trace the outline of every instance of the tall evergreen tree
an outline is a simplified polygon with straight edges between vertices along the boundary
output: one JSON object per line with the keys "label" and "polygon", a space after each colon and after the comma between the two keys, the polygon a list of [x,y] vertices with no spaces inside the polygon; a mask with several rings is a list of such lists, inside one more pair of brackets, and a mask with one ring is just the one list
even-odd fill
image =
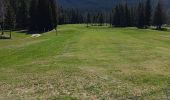
{"label": "tall evergreen tree", "polygon": [[26,0],[18,0],[18,5],[19,3],[18,9],[16,14],[16,18],[17,28],[23,29],[27,27],[28,25],[28,9]]}
{"label": "tall evergreen tree", "polygon": [[145,24],[145,15],[144,4],[140,2],[138,6],[138,10],[137,11],[138,15],[137,22],[137,27],[140,28],[144,28]]}
{"label": "tall evergreen tree", "polygon": [[125,17],[124,15],[125,21],[125,26],[131,26],[131,23],[132,19],[131,21],[130,11],[126,2],[124,9],[124,11],[125,15],[124,13]]}
{"label": "tall evergreen tree", "polygon": [[[35,31],[40,31],[42,32],[49,31],[57,27],[57,17],[56,4],[54,0],[32,0],[30,10],[30,21],[31,25],[30,26],[30,30]],[[34,23],[34,25],[31,24]],[[33,22],[34,21],[36,22]]]}
{"label": "tall evergreen tree", "polygon": [[87,27],[89,27],[89,23],[91,23],[91,17],[89,11],[87,14],[87,18],[86,16],[87,20],[86,21]]}
{"label": "tall evergreen tree", "polygon": [[119,27],[120,25],[120,21],[121,21],[120,17],[120,13],[119,6],[117,5],[114,10],[114,16],[112,25],[116,27]]}
{"label": "tall evergreen tree", "polygon": [[5,15],[5,11],[6,13],[5,8],[5,3],[4,5],[5,1],[4,0],[0,0],[0,31],[2,31],[1,35],[2,34],[3,34],[4,23]]}
{"label": "tall evergreen tree", "polygon": [[29,29],[30,31],[34,31],[38,30],[38,24],[37,26],[38,20],[38,16],[37,11],[38,13],[37,8],[38,4],[38,0],[32,0],[30,4],[29,15],[30,15],[29,24]]}
{"label": "tall evergreen tree", "polygon": [[130,13],[130,26],[132,27],[136,26],[136,18],[137,14],[136,16],[136,10],[135,9],[137,8],[134,7],[132,7],[129,9]]}
{"label": "tall evergreen tree", "polygon": [[100,26],[103,26],[104,22],[104,18],[103,13],[100,13],[99,16],[98,22]]}
{"label": "tall evergreen tree", "polygon": [[4,16],[4,11],[5,13],[4,9],[5,11],[4,5],[4,1],[2,0],[0,0],[0,23],[1,23]]}
{"label": "tall evergreen tree", "polygon": [[38,10],[37,13],[38,17],[37,15],[38,20],[37,18],[38,24],[37,22],[38,30],[39,31],[40,31],[44,32],[50,30],[48,29],[52,27],[51,19],[50,21],[50,16],[51,16],[49,12],[50,11],[49,8],[50,10],[49,1],[45,0],[38,0],[38,4],[37,9]]}
{"label": "tall evergreen tree", "polygon": [[147,27],[151,25],[151,18],[152,14],[150,13],[152,13],[151,0],[147,0],[145,6],[145,26]]}
{"label": "tall evergreen tree", "polygon": [[56,0],[50,0],[50,4],[51,8],[49,9],[51,14],[51,18],[50,19],[52,20],[53,28],[57,29],[55,28],[57,28],[58,21],[57,17],[58,19],[57,15],[58,17],[57,12],[57,5],[55,4],[57,4]]}
{"label": "tall evergreen tree", "polygon": [[125,12],[124,5],[122,4],[120,4],[119,7],[120,20],[120,27],[125,27],[126,25],[126,23]]}
{"label": "tall evergreen tree", "polygon": [[110,28],[112,26],[113,22],[113,12],[114,11],[110,12],[109,16],[109,20]]}
{"label": "tall evergreen tree", "polygon": [[66,14],[63,8],[61,6],[60,9],[59,7],[57,11],[58,13],[58,17],[57,15],[58,19],[58,23],[59,25],[64,24],[65,24],[65,22],[66,18],[65,20]]}
{"label": "tall evergreen tree", "polygon": [[6,29],[10,29],[10,30],[14,28],[15,26],[15,14],[10,2],[8,2],[6,10],[5,19],[5,24],[4,24]]}
{"label": "tall evergreen tree", "polygon": [[162,25],[165,24],[165,14],[163,10],[163,7],[162,2],[163,1],[159,0],[158,4],[155,10],[154,16],[153,23],[157,28],[157,29],[161,30],[159,29],[162,29]]}

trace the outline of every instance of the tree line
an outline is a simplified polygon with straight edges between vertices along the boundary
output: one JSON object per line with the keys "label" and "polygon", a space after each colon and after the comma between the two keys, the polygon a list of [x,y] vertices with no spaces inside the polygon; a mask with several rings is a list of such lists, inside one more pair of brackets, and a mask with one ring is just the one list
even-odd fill
{"label": "tree line", "polygon": [[168,24],[167,21],[168,23],[167,9],[164,8],[164,2],[161,0],[158,1],[156,5],[151,4],[151,0],[141,0],[137,6],[128,5],[126,2],[115,5],[115,7],[111,10],[113,11],[90,10],[85,11],[83,12],[77,9],[64,9],[61,7],[60,6],[59,15],[59,24],[69,24],[86,23],[87,25],[87,27],[91,25],[97,25],[101,26],[104,25],[108,25],[108,24],[113,27],[136,27],[145,29],[151,26],[156,26],[156,30],[157,29],[161,30],[163,25]]}
{"label": "tree line", "polygon": [[137,6],[128,5],[126,2],[115,5],[112,10],[108,11],[102,10],[104,11],[98,10],[89,10],[83,11],[79,9],[67,8],[67,9],[60,7],[56,1],[57,0],[0,0],[0,23],[1,29],[20,29],[18,30],[25,29],[35,32],[44,32],[49,31],[55,28],[56,30],[57,25],[66,24],[77,24],[86,23],[88,27],[92,25],[96,25],[100,26],[105,25],[109,25],[112,27],[130,27],[147,28],[151,26],[156,26],[157,29],[162,29],[162,25],[167,24],[167,20],[166,9],[164,9],[163,1],[159,0],[159,1],[156,6],[151,5],[151,0],[141,0]]}
{"label": "tree line", "polygon": [[[101,20],[105,19],[106,22],[108,22],[107,18],[109,21],[110,25],[116,27],[133,27],[144,28],[148,28],[150,26],[156,26],[157,29],[162,29],[162,25],[167,24],[166,22],[167,22],[166,10],[164,8],[163,1],[161,0],[159,0],[158,5],[157,3],[156,7],[152,6],[151,1],[152,0],[143,0],[143,2],[139,2],[138,6],[128,6],[128,4],[126,3],[119,4],[114,7],[112,12],[110,12],[109,16],[106,16],[106,18],[102,18],[99,19],[99,22],[105,22]],[[93,21],[94,14],[89,14],[88,12],[86,20],[87,26],[89,23],[93,23],[94,19]],[[100,25],[102,25],[101,23]]]}
{"label": "tree line", "polygon": [[44,32],[47,31],[51,30],[57,27],[57,5],[56,0],[0,0],[0,25],[2,30],[2,28],[7,29],[17,29],[21,30],[23,29],[27,29],[30,31]]}

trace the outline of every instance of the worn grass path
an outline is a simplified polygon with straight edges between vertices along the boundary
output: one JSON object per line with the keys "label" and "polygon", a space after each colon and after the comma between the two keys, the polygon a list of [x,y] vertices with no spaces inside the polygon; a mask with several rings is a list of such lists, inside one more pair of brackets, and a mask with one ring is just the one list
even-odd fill
{"label": "worn grass path", "polygon": [[31,36],[16,32],[13,35],[13,40],[0,40],[0,99],[64,99],[68,100],[73,99],[104,99],[108,100],[129,98],[134,99],[134,98],[151,99],[163,98],[167,97],[163,90],[170,91],[168,84],[170,84],[170,32],[157,31],[149,29],[147,30],[142,30],[134,28],[119,28],[97,27],[92,27],[86,28],[85,25],[63,25],[58,27],[58,34],[56,37],[55,32],[44,33],[40,38],[31,38]]}

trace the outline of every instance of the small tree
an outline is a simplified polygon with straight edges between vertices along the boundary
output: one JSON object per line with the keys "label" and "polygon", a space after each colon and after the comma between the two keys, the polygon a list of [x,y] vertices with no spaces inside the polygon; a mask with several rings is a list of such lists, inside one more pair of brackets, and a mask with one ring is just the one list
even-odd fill
{"label": "small tree", "polygon": [[162,2],[163,1],[159,0],[158,4],[155,10],[154,16],[153,23],[156,27],[156,29],[161,30],[162,29],[162,25],[165,24],[165,12],[164,14]]}

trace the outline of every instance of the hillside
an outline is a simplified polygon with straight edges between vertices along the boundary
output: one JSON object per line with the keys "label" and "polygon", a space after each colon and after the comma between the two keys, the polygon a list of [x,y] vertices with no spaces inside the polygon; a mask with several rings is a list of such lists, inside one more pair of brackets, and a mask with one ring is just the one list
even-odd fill
{"label": "hillside", "polygon": [[[59,0],[59,3],[64,7],[69,8],[73,8],[88,9],[93,9],[91,8],[96,9],[111,9],[113,6],[114,5],[118,3],[125,2],[125,0]],[[131,5],[137,5],[137,3],[141,0],[127,0],[128,4]],[[170,0],[164,0],[164,2],[166,6],[166,7],[170,6]],[[156,0],[151,1],[153,2],[152,4],[156,3],[154,4],[156,4],[157,0]]]}
{"label": "hillside", "polygon": [[31,35],[22,34],[18,32],[12,32],[13,36],[11,40],[0,40],[0,88],[0,99],[5,100],[57,100],[114,100],[118,98],[122,100],[129,98],[132,100],[150,100],[157,100],[159,96],[160,100],[164,100],[166,99],[161,99],[168,90],[170,81],[170,41],[170,36],[169,31],[159,31],[148,29],[146,30],[134,28],[111,28],[103,26],[104,27],[84,27],[87,25],[63,25],[58,27],[58,36],[55,31],[45,33],[40,37],[31,37]]}

